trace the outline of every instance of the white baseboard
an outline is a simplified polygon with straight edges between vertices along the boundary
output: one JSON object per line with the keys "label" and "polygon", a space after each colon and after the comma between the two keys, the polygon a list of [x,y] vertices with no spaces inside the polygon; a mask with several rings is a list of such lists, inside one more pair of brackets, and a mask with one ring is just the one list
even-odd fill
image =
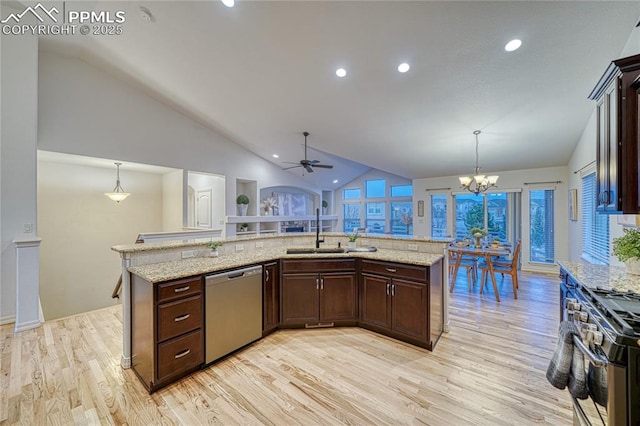
{"label": "white baseboard", "polygon": [[8,324],[15,323],[15,315],[9,315],[11,316],[0,317],[0,325],[4,325]]}
{"label": "white baseboard", "polygon": [[32,329],[39,327],[42,323],[38,320],[34,320],[32,321],[31,321],[19,324],[16,323],[14,330],[15,333],[20,332]]}

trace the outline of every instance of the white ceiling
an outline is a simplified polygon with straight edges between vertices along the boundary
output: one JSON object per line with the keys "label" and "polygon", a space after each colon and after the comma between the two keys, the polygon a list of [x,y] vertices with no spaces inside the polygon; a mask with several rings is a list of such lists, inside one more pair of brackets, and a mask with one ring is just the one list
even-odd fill
{"label": "white ceiling", "polygon": [[[310,158],[336,164],[334,171],[318,170],[313,174],[342,178],[343,183],[368,169],[351,161],[409,178],[430,177],[471,173],[475,159],[473,130],[480,129],[480,164],[485,172],[566,165],[594,107],[587,96],[611,60],[618,57],[640,17],[640,2],[581,1],[238,1],[231,10],[217,1],[184,1],[72,3],[102,10],[125,10],[126,18],[121,36],[52,37],[44,43],[47,49],[70,49],[91,62],[120,71],[176,107],[279,166],[303,159],[303,131],[309,131]],[[522,47],[514,53],[504,52],[504,44],[512,38],[522,38]],[[141,4],[153,13],[153,22],[144,22],[137,11]],[[395,67],[403,61],[411,63],[411,71],[399,74]],[[340,80],[334,73],[340,65],[348,70],[348,76]]]}

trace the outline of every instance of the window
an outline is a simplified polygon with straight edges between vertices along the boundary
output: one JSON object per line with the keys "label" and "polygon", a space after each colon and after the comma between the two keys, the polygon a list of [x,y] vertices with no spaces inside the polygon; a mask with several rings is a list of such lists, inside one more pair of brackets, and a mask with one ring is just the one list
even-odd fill
{"label": "window", "polygon": [[608,215],[597,214],[595,210],[596,194],[596,177],[595,172],[582,178],[582,193],[581,204],[582,226],[582,237],[583,241],[582,250],[582,256],[590,262],[607,265],[609,264],[609,219]]}
{"label": "window", "polygon": [[397,235],[410,235],[413,233],[412,212],[413,207],[412,202],[391,202],[391,221],[390,223],[392,234]]}
{"label": "window", "polygon": [[368,228],[370,233],[385,233],[385,213],[386,203],[366,203],[366,214],[365,227]]}
{"label": "window", "polygon": [[487,223],[488,239],[492,240],[496,238],[500,239],[501,241],[505,241],[507,237],[508,211],[507,208],[507,193],[491,193],[487,195]]}
{"label": "window", "polygon": [[438,195],[431,195],[431,237],[443,237],[447,236],[447,196],[443,194]]}
{"label": "window", "polygon": [[486,229],[488,233],[487,239],[491,240],[495,238],[514,244],[520,237],[520,213],[521,193],[516,191],[478,194],[466,193],[455,195],[454,203],[455,213],[454,234],[456,239],[471,238],[470,231],[474,227]]}
{"label": "window", "polygon": [[361,228],[360,211],[360,203],[347,203],[343,205],[343,232],[348,233],[352,233],[355,228]]}
{"label": "window", "polygon": [[391,197],[411,197],[412,195],[412,185],[403,185],[399,186],[391,186]]}
{"label": "window", "polygon": [[472,228],[484,228],[484,195],[464,194],[455,195],[455,215],[456,220],[455,227],[455,233],[456,239],[470,238],[470,232]]}
{"label": "window", "polygon": [[376,180],[366,181],[365,188],[366,186],[366,198],[381,198],[385,197],[385,187],[386,183],[384,179],[380,180]]}
{"label": "window", "polygon": [[352,199],[360,199],[361,197],[361,192],[360,188],[357,188],[353,189],[344,189],[343,192],[343,199],[347,200]]}
{"label": "window", "polygon": [[530,195],[530,261],[535,262],[547,263],[554,264],[554,198],[554,190],[531,190]]}

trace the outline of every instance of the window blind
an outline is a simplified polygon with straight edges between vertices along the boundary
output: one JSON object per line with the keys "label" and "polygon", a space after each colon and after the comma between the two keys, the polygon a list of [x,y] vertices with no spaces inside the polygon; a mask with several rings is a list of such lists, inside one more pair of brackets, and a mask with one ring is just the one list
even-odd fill
{"label": "window blind", "polygon": [[596,173],[590,173],[582,178],[582,193],[581,204],[582,226],[582,236],[583,240],[582,251],[583,258],[595,263],[608,265],[610,256],[609,237],[609,219],[608,215],[600,214],[596,213]]}

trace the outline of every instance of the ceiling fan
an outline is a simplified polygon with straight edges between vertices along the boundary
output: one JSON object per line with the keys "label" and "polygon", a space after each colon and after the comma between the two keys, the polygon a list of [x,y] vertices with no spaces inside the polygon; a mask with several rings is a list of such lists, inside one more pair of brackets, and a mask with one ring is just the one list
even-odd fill
{"label": "ceiling fan", "polygon": [[297,163],[293,163],[289,162],[287,163],[296,164],[294,166],[283,168],[283,170],[287,170],[299,167],[303,167],[308,173],[312,173],[314,171],[313,168],[319,168],[332,169],[334,165],[320,164],[320,160],[307,160],[307,137],[309,136],[309,132],[304,131],[303,134],[305,139],[304,144],[304,160],[301,160]]}

